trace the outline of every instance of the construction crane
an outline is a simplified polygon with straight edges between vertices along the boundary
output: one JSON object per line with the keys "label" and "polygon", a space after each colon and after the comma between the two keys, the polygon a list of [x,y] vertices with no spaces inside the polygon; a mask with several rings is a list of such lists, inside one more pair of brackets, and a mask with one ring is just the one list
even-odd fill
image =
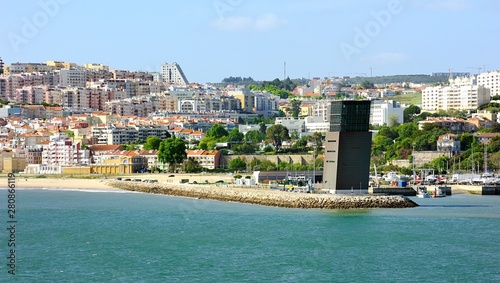
{"label": "construction crane", "polygon": [[466,68],[473,69],[477,69],[478,71],[478,76],[481,72],[482,67],[468,67]]}

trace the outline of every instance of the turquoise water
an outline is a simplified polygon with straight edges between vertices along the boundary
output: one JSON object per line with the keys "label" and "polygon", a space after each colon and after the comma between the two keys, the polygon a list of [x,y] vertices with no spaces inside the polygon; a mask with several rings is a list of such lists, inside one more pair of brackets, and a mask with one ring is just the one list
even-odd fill
{"label": "turquoise water", "polygon": [[[441,199],[414,199],[424,206],[408,209],[326,210],[311,210],[289,209],[125,192],[99,192],[44,190],[17,190],[16,200],[17,210],[16,242],[17,276],[7,274],[7,234],[0,233],[0,282],[500,282],[500,245],[500,196],[456,195]],[[1,224],[7,228],[7,191],[2,189],[0,193]]]}

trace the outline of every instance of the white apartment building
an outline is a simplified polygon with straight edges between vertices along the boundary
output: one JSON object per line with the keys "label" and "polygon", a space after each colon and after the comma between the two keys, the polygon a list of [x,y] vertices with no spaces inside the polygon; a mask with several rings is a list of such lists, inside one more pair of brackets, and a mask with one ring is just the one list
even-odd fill
{"label": "white apartment building", "polygon": [[422,110],[431,112],[441,110],[448,110],[452,109],[461,110],[472,110],[483,104],[489,103],[490,99],[490,90],[484,86],[475,84],[473,77],[461,77],[454,79],[450,79],[450,86],[445,86],[427,87],[422,92]]}
{"label": "white apartment building", "polygon": [[175,62],[171,64],[166,63],[161,65],[161,68],[160,73],[163,80],[169,83],[176,84],[184,85],[188,85],[189,83],[182,70],[180,66]]}
{"label": "white apartment building", "polygon": [[42,160],[42,164],[53,166],[68,166],[80,164],[89,164],[89,160],[90,152],[88,149],[81,149],[81,143],[79,142],[73,143],[66,134],[62,133],[57,133],[49,137],[50,141],[46,144],[43,145]]}
{"label": "white apartment building", "polygon": [[330,105],[330,101],[326,100],[320,100],[315,103],[313,107],[313,115],[315,116],[319,116],[323,118],[323,121],[327,121],[328,107]]}
{"label": "white apartment building", "polygon": [[61,69],[59,72],[59,82],[60,86],[65,87],[69,86],[76,87],[85,87],[86,83],[86,75],[85,70],[73,69]]}
{"label": "white apartment building", "polygon": [[493,71],[482,73],[477,77],[477,84],[485,87],[489,89],[490,90],[490,94],[491,96],[500,95],[500,71],[496,70],[497,71]]}
{"label": "white apartment building", "polygon": [[92,128],[91,133],[93,144],[122,144],[139,140],[144,141],[151,136],[156,136],[163,140],[167,138],[166,133],[168,129],[168,125],[149,125],[129,126],[115,125],[111,124],[106,126],[96,126]]}
{"label": "white apartment building", "polygon": [[388,125],[394,122],[400,124],[404,123],[404,116],[403,114],[404,110],[401,106],[399,102],[392,100],[371,100],[370,119],[370,125],[378,125],[376,126],[384,125]]}
{"label": "white apartment building", "polygon": [[327,121],[326,122],[322,116],[309,116],[304,118],[304,124],[306,133],[307,132],[319,132],[326,133],[329,129],[329,124]]}
{"label": "white apartment building", "polygon": [[275,124],[280,124],[288,129],[290,135],[292,132],[300,133],[305,131],[305,124],[304,119],[288,117],[277,117],[275,120]]}

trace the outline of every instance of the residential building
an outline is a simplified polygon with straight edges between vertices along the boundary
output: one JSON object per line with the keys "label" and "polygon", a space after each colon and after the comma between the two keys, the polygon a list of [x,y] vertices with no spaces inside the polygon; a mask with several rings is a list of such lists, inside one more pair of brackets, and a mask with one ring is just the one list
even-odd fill
{"label": "residential building", "polygon": [[215,169],[220,167],[221,152],[217,150],[188,150],[187,153],[187,159],[192,159],[200,164],[201,167],[208,169]]}
{"label": "residential building", "polygon": [[175,62],[171,64],[166,63],[161,65],[161,68],[160,73],[163,80],[164,81],[172,84],[185,85],[189,85],[189,83],[180,66]]}
{"label": "residential building", "polygon": [[474,78],[462,77],[454,79],[450,79],[450,86],[438,86],[425,88],[422,92],[422,109],[423,111],[454,110],[475,110],[481,105],[489,103],[490,99],[490,89],[482,85],[474,84]]}
{"label": "residential building", "polygon": [[82,149],[80,142],[73,143],[71,139],[67,135],[63,133],[56,133],[50,137],[50,141],[44,144],[43,145],[42,159],[42,163],[48,165],[65,166],[69,166],[83,164],[89,164],[90,153],[88,149]]}
{"label": "residential building", "polygon": [[383,125],[387,125],[392,126],[396,124],[402,124],[404,121],[404,110],[401,106],[400,103],[394,100],[381,100],[375,99],[377,100],[371,100],[370,119],[370,125],[380,126]]}
{"label": "residential building", "polygon": [[461,148],[460,140],[458,136],[454,134],[447,133],[438,137],[437,144],[437,151],[447,153],[451,158],[451,156],[460,154],[460,146]]}
{"label": "residential building", "polygon": [[253,112],[256,106],[255,103],[256,101],[255,96],[256,98],[256,93],[252,92],[249,90],[245,88],[236,88],[238,89],[230,90],[228,91],[228,95],[233,97],[241,101],[241,110],[245,111],[246,112]]}
{"label": "residential building", "polygon": [[329,129],[329,123],[325,121],[324,121],[323,117],[319,116],[309,116],[304,118],[304,123],[305,131],[310,133],[317,132],[326,133]]}
{"label": "residential building", "polygon": [[423,129],[424,124],[431,123],[436,123],[446,128],[450,131],[455,134],[470,133],[477,131],[477,127],[473,124],[468,123],[466,120],[458,118],[450,117],[427,117],[426,119],[418,122],[419,126],[419,130]]}
{"label": "residential building", "polygon": [[5,68],[4,69],[4,75],[15,74],[27,73],[46,72],[50,72],[54,69],[52,67],[47,65],[43,63],[21,63],[17,62],[19,63],[13,63]]}
{"label": "residential building", "polygon": [[43,149],[40,147],[36,148],[28,149],[27,153],[26,162],[27,165],[34,164],[42,164],[42,157]]}
{"label": "residential building", "polygon": [[85,87],[86,85],[86,77],[85,70],[77,69],[62,69],[59,71],[60,81],[60,86],[63,87],[69,87],[67,86],[76,87]]}
{"label": "residential building", "polygon": [[477,133],[476,135],[479,144],[489,144],[493,138],[500,136],[500,133]]}
{"label": "residential building", "polygon": [[305,124],[304,119],[300,118],[284,117],[276,117],[275,122],[275,124],[279,124],[282,125],[287,128],[290,134],[294,132],[299,133],[304,132],[305,130]]}
{"label": "residential building", "polygon": [[491,96],[495,96],[500,95],[500,71],[496,70],[494,71],[486,72],[482,73],[477,76],[477,84],[489,89],[490,90],[490,94]]}

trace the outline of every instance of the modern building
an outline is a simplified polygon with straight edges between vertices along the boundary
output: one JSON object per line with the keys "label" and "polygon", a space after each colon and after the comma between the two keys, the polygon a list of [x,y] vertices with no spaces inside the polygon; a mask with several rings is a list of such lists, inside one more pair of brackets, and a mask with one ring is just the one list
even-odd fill
{"label": "modern building", "polygon": [[440,110],[474,110],[482,105],[490,102],[490,89],[482,85],[475,84],[473,77],[461,77],[454,79],[450,79],[450,86],[438,86],[425,88],[422,92],[422,110],[432,112]]}
{"label": "modern building", "polygon": [[85,87],[86,83],[86,77],[85,70],[75,69],[62,69],[59,71],[60,79],[60,86],[65,87],[69,86],[76,87]]}
{"label": "modern building", "polygon": [[493,96],[500,95],[500,71],[496,70],[496,71],[487,72],[479,74],[477,78],[477,84],[489,89],[490,91],[490,95]]}
{"label": "modern building", "polygon": [[371,102],[367,100],[344,100],[342,101],[332,101],[329,108],[329,130],[326,134],[325,144],[323,188],[327,189],[332,193],[348,193],[357,192],[368,193],[368,188],[371,146],[371,134],[369,130],[369,126]]}
{"label": "modern building", "polygon": [[161,68],[160,73],[163,80],[163,81],[174,84],[183,85],[188,85],[189,83],[180,66],[175,62],[171,64],[166,63],[161,65]]}
{"label": "modern building", "polygon": [[401,106],[400,103],[394,100],[371,100],[370,120],[370,124],[377,126],[385,125],[394,126],[394,124],[402,124],[404,121],[404,110]]}
{"label": "modern building", "polygon": [[42,159],[42,163],[46,165],[65,166],[71,166],[81,164],[89,164],[89,149],[81,149],[81,143],[79,142],[73,143],[71,139],[67,135],[63,133],[56,133],[50,137],[50,141],[46,142],[43,146]]}

